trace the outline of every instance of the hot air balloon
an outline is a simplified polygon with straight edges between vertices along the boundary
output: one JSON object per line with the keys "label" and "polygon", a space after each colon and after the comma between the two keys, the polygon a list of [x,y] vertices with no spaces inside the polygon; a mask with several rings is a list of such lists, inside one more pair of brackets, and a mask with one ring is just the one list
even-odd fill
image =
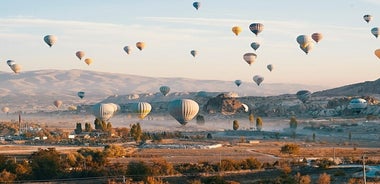
{"label": "hot air balloon", "polygon": [[4,107],[1,109],[3,111],[1,112],[8,113],[10,109],[9,107]]}
{"label": "hot air balloon", "polygon": [[16,62],[12,60],[7,60],[7,64],[10,68],[13,64],[16,64]]}
{"label": "hot air balloon", "polygon": [[149,114],[152,108],[150,104],[146,102],[137,102],[139,103],[134,103],[132,106],[133,111],[138,114],[138,118],[143,119]]}
{"label": "hot air balloon", "polygon": [[232,26],[232,32],[237,36],[242,32],[242,28],[238,26],[234,26],[233,28]]}
{"label": "hot air balloon", "polygon": [[244,110],[244,112],[248,112],[249,110],[249,109],[248,105],[247,105],[243,103],[242,106]]}
{"label": "hot air balloon", "polygon": [[193,2],[193,6],[197,11],[200,7],[200,2]]}
{"label": "hot air balloon", "polygon": [[185,125],[194,118],[197,114],[199,110],[199,106],[198,103],[190,99],[176,99],[178,100],[174,100],[169,103],[168,108],[169,114],[175,118],[181,125]]}
{"label": "hot air balloon", "polygon": [[64,103],[60,100],[56,100],[52,103],[58,108]]}
{"label": "hot air balloon", "polygon": [[54,35],[46,35],[44,38],[44,40],[46,43],[47,44],[51,47],[54,45],[57,39]]}
{"label": "hot air balloon", "polygon": [[348,107],[358,113],[363,109],[367,107],[367,101],[365,99],[359,98],[355,98],[353,99],[349,102],[349,106]]}
{"label": "hot air balloon", "polygon": [[78,51],[77,50],[76,55],[80,60],[85,56],[85,52],[83,51]]}
{"label": "hot air balloon", "polygon": [[379,32],[379,28],[377,27],[375,27],[371,29],[371,33],[377,38],[378,38]]}
{"label": "hot air balloon", "polygon": [[270,72],[274,69],[274,66],[271,64],[269,64],[268,63],[267,68]]}
{"label": "hot air balloon", "polygon": [[313,33],[311,36],[313,40],[317,43],[322,39],[323,39],[323,34],[321,33]]}
{"label": "hot air balloon", "polygon": [[73,105],[72,105],[68,107],[68,110],[71,111],[76,111],[77,109],[77,107]]}
{"label": "hot air balloon", "polygon": [[252,42],[250,46],[252,46],[250,47],[256,51],[260,46],[260,43],[256,42]]}
{"label": "hot air balloon", "polygon": [[91,58],[87,58],[83,61],[88,65],[89,65],[94,62],[93,61]]}
{"label": "hot air balloon", "polygon": [[137,41],[136,46],[140,51],[145,48],[145,43],[143,42],[138,42]]}
{"label": "hot air balloon", "polygon": [[373,19],[373,16],[371,15],[367,15],[369,14],[363,16],[364,20],[368,23]]}
{"label": "hot air balloon", "polygon": [[190,52],[193,57],[195,57],[198,53],[199,52],[195,50],[191,50],[191,52]]}
{"label": "hot air balloon", "polygon": [[376,51],[374,52],[376,56],[380,59],[380,49],[376,49],[378,50],[374,50]]}
{"label": "hot air balloon", "polygon": [[250,66],[253,62],[254,64],[255,58],[256,60],[257,55],[253,53],[247,53],[243,55],[243,58]]}
{"label": "hot air balloon", "polygon": [[[126,53],[129,54],[131,53],[132,48],[130,46],[126,46],[123,48]],[[140,50],[141,50],[141,49],[140,48]]]}
{"label": "hot air balloon", "polygon": [[17,74],[17,73],[21,72],[22,67],[20,67],[22,66],[18,64],[14,64],[10,66],[12,67],[11,68],[13,72]]}
{"label": "hot air balloon", "polygon": [[253,23],[251,24],[250,24],[249,28],[256,36],[261,32],[263,31],[264,27],[264,25],[260,23]]}
{"label": "hot air balloon", "polygon": [[93,114],[98,120],[103,121],[107,121],[114,115],[115,111],[115,104],[107,103],[98,103],[94,105],[92,109],[93,110]]}
{"label": "hot air balloon", "polygon": [[311,97],[311,92],[307,90],[301,90],[297,92],[296,95],[298,99],[304,103],[306,103]]}
{"label": "hot air balloon", "polygon": [[253,78],[253,81],[259,86],[263,81],[264,79],[265,78],[259,75],[255,75]]}
{"label": "hot air balloon", "polygon": [[304,48],[310,43],[312,42],[312,38],[310,36],[306,35],[301,35],[297,36],[296,40],[299,45]]}
{"label": "hot air balloon", "polygon": [[313,43],[310,43],[308,44],[304,47],[300,45],[301,46],[299,46],[301,50],[305,52],[307,54],[313,49],[314,45]]}
{"label": "hot air balloon", "polygon": [[82,100],[85,96],[85,92],[81,91],[80,90],[77,94],[79,98],[80,97]]}
{"label": "hot air balloon", "polygon": [[238,87],[242,84],[242,81],[240,80],[235,80],[234,84],[235,83]]}
{"label": "hot air balloon", "polygon": [[170,89],[170,87],[166,86],[161,86],[159,89],[161,93],[165,96],[169,93]]}

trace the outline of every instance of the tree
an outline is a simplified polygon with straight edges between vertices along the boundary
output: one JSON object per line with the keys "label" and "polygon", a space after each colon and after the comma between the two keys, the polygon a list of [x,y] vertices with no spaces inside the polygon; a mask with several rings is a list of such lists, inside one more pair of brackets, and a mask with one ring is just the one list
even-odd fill
{"label": "tree", "polygon": [[150,171],[149,167],[145,162],[141,161],[132,161],[128,163],[127,168],[127,175],[131,176],[134,181],[140,181],[144,180],[150,175]]}
{"label": "tree", "polygon": [[298,123],[296,117],[292,116],[290,119],[290,123],[288,124],[290,124],[290,128],[294,130],[295,132],[296,127],[297,129]]}
{"label": "tree", "polygon": [[234,131],[238,130],[239,126],[239,122],[236,120],[234,120],[233,123],[233,130],[236,130]]}
{"label": "tree", "polygon": [[85,132],[91,132],[93,129],[90,123],[85,123]]}
{"label": "tree", "polygon": [[261,131],[262,130],[263,122],[261,117],[258,117],[256,120],[256,127],[258,131]]}
{"label": "tree", "polygon": [[100,123],[102,123],[97,117],[94,121],[94,125],[96,130],[102,130],[102,124]]}
{"label": "tree", "polygon": [[132,124],[131,126],[130,133],[132,137],[133,137],[136,142],[139,142],[141,139],[142,134],[142,130],[140,124],[138,123],[136,124]]}
{"label": "tree", "polygon": [[79,134],[82,133],[82,124],[80,123],[76,123],[76,129],[74,130],[75,132],[75,134]]}
{"label": "tree", "polygon": [[311,177],[308,175],[302,175],[298,172],[295,176],[295,181],[296,179],[297,184],[311,184]]}
{"label": "tree", "polygon": [[9,184],[14,183],[15,179],[16,179],[16,175],[12,173],[5,170],[4,169],[1,173],[0,171],[0,183]]}
{"label": "tree", "polygon": [[329,184],[331,183],[331,179],[330,175],[329,175],[325,173],[324,173],[320,175],[317,182],[319,184]]}
{"label": "tree", "polygon": [[299,145],[295,144],[287,144],[283,146],[282,145],[280,152],[286,154],[295,154],[299,153],[300,148]]}
{"label": "tree", "polygon": [[349,131],[348,136],[349,141],[353,140],[352,139],[352,135],[351,131]]}
{"label": "tree", "polygon": [[251,127],[253,127],[254,121],[255,120],[254,115],[253,113],[250,113],[248,118],[250,123]]}
{"label": "tree", "polygon": [[312,135],[313,142],[315,142],[316,138],[316,134],[314,132]]}
{"label": "tree", "polygon": [[205,120],[204,116],[200,115],[197,115],[196,118],[196,123],[200,125],[201,125],[205,124]]}
{"label": "tree", "polygon": [[62,173],[63,169],[63,165],[62,160],[60,155],[56,150],[55,148],[41,149],[40,147],[37,152],[34,152],[31,156],[30,160],[31,164],[32,172],[34,179],[53,179],[58,177],[60,173]]}

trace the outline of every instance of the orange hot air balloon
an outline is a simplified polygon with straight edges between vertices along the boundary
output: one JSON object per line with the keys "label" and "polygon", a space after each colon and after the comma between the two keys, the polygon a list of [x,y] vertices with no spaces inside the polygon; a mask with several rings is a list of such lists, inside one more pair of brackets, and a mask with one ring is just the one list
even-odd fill
{"label": "orange hot air balloon", "polygon": [[64,103],[60,100],[56,100],[52,103],[58,108]]}
{"label": "orange hot air balloon", "polygon": [[88,65],[89,65],[94,62],[93,61],[91,58],[87,58],[83,61]]}
{"label": "orange hot air balloon", "polygon": [[378,50],[374,50],[376,51],[374,52],[376,56],[380,59],[380,49],[376,49]]}
{"label": "orange hot air balloon", "polygon": [[242,32],[242,28],[238,26],[234,26],[233,28],[232,26],[232,32],[237,36]]}
{"label": "orange hot air balloon", "polygon": [[145,48],[145,43],[143,42],[138,42],[137,41],[136,46],[140,51]]}

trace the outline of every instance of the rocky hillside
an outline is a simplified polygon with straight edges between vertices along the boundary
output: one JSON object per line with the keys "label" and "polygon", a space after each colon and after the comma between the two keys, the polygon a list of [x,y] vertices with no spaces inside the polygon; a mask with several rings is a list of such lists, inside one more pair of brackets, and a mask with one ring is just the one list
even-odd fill
{"label": "rocky hillside", "polygon": [[313,96],[361,96],[376,95],[380,95],[380,79],[378,79],[374,81],[368,81],[360,83],[353,84],[340,87],[326,90],[320,91],[313,93]]}

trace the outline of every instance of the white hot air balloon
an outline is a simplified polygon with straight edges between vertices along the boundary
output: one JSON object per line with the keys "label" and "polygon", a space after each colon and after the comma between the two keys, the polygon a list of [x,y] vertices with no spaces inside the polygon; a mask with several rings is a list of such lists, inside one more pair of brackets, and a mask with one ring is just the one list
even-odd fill
{"label": "white hot air balloon", "polygon": [[98,103],[94,105],[92,109],[93,110],[93,114],[98,120],[103,121],[108,121],[114,115],[116,108],[117,110],[116,104],[106,103]]}
{"label": "white hot air balloon", "polygon": [[132,107],[133,111],[136,113],[137,113],[138,118],[143,119],[149,114],[152,108],[152,106],[147,102],[137,102],[139,103],[134,103]]}
{"label": "white hot air balloon", "polygon": [[243,59],[250,65],[255,62],[255,60],[257,56],[256,54],[252,53],[247,53],[243,55]]}
{"label": "white hot air balloon", "polygon": [[126,46],[123,48],[126,53],[129,54],[131,53],[132,49],[132,47],[130,46]]}
{"label": "white hot air balloon", "polygon": [[52,35],[46,35],[44,38],[45,43],[49,45],[49,47],[51,47],[55,44],[57,40],[56,36]]}
{"label": "white hot air balloon", "polygon": [[358,113],[363,109],[365,109],[367,106],[367,101],[365,99],[359,98],[355,98],[353,99],[349,102],[349,106],[348,107],[354,111]]}
{"label": "white hot air balloon", "polygon": [[181,125],[185,125],[194,118],[197,114],[199,110],[199,106],[198,103],[190,99],[176,99],[178,100],[174,100],[169,103],[168,108],[169,114],[175,118]]}

